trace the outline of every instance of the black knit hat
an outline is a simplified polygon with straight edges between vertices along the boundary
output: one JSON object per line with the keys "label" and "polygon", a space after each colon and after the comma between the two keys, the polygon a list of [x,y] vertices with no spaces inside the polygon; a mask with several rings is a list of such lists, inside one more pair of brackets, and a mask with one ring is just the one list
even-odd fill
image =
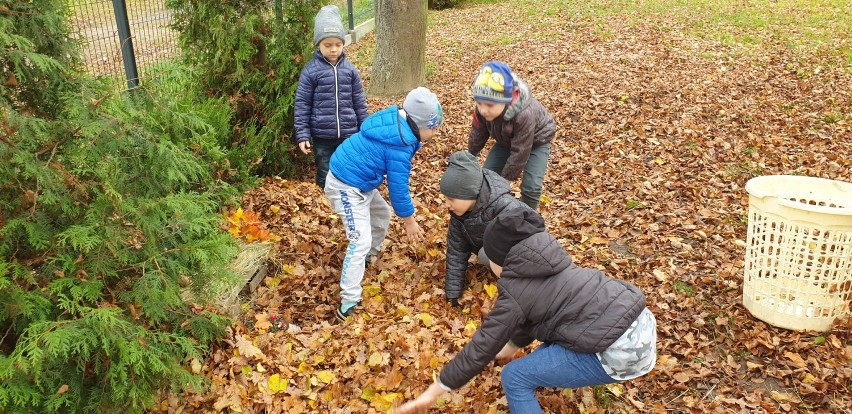
{"label": "black knit hat", "polygon": [[543,217],[530,208],[515,208],[501,213],[487,225],[483,238],[485,253],[489,260],[502,267],[509,252],[516,244],[537,233],[546,231]]}
{"label": "black knit hat", "polygon": [[448,166],[440,181],[440,192],[448,197],[464,200],[477,200],[482,186],[483,176],[481,168],[477,157],[467,151],[463,150],[452,154],[449,158]]}

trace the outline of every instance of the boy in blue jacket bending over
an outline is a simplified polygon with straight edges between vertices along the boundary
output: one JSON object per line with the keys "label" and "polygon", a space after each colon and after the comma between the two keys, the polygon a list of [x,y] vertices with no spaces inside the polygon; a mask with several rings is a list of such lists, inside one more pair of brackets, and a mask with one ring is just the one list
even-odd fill
{"label": "boy in blue jacket bending over", "polygon": [[330,169],[325,182],[325,193],[336,213],[340,215],[349,241],[341,272],[341,305],[336,309],[335,316],[342,321],[353,314],[362,297],[361,282],[363,278],[367,258],[377,255],[387,234],[390,218],[390,207],[377,189],[387,176],[389,197],[395,213],[404,220],[406,235],[411,242],[422,241],[423,233],[415,219],[415,211],[409,189],[409,182],[413,156],[423,143],[430,141],[443,120],[443,112],[436,95],[426,88],[418,87],[408,94],[401,109],[395,105],[375,113],[366,119],[358,132],[342,143],[330,158]]}

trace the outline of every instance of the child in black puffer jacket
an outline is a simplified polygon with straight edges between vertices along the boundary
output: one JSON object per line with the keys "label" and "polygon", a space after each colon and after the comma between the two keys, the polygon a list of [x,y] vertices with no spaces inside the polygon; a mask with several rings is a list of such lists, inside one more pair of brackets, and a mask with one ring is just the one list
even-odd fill
{"label": "child in black puffer jacket", "polygon": [[505,209],[530,208],[513,196],[509,183],[497,173],[481,168],[477,157],[466,151],[460,151],[450,155],[447,169],[440,180],[440,191],[446,197],[445,204],[450,212],[450,222],[448,227],[447,240],[445,290],[448,300],[455,306],[459,306],[459,300],[463,291],[468,263],[471,254],[477,254],[481,263],[488,267],[488,261],[483,252],[483,236],[486,226]]}

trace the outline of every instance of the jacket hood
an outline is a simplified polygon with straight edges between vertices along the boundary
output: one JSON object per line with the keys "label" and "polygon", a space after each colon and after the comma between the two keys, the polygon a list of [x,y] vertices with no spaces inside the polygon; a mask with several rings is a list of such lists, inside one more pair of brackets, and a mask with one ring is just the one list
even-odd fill
{"label": "jacket hood", "polygon": [[509,193],[511,189],[509,183],[498,174],[490,170],[482,169],[483,176],[483,180],[474,211],[485,209],[492,203],[497,201],[501,195]]}
{"label": "jacket hood", "polygon": [[[408,146],[417,145],[419,141],[406,120],[404,111],[400,110],[398,106],[394,105],[375,113],[373,116],[367,118],[361,126],[360,132],[366,138],[372,140],[381,142],[389,146],[403,147]],[[398,133],[386,133],[390,130],[394,130]]]}
{"label": "jacket hood", "polygon": [[513,75],[513,81],[518,94],[518,98],[512,101],[507,108],[504,114],[504,120],[512,120],[516,115],[525,109],[531,103],[531,93],[528,85],[523,80]]}
{"label": "jacket hood", "polygon": [[533,235],[513,246],[509,251],[505,260],[501,278],[511,277],[520,278],[544,278],[552,276],[568,268],[576,267],[571,258],[564,250],[560,243],[551,235],[545,231]]}

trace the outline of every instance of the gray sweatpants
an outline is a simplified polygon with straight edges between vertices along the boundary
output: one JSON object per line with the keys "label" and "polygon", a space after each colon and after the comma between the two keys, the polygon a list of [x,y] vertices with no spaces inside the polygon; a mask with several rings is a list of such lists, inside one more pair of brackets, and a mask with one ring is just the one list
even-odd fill
{"label": "gray sweatpants", "polygon": [[377,190],[365,192],[342,182],[329,172],[327,176],[324,191],[334,210],[341,218],[349,241],[342,267],[340,283],[342,304],[346,305],[358,303],[362,298],[362,289],[361,285],[364,275],[366,257],[377,254],[388,232],[391,210],[388,204]]}

